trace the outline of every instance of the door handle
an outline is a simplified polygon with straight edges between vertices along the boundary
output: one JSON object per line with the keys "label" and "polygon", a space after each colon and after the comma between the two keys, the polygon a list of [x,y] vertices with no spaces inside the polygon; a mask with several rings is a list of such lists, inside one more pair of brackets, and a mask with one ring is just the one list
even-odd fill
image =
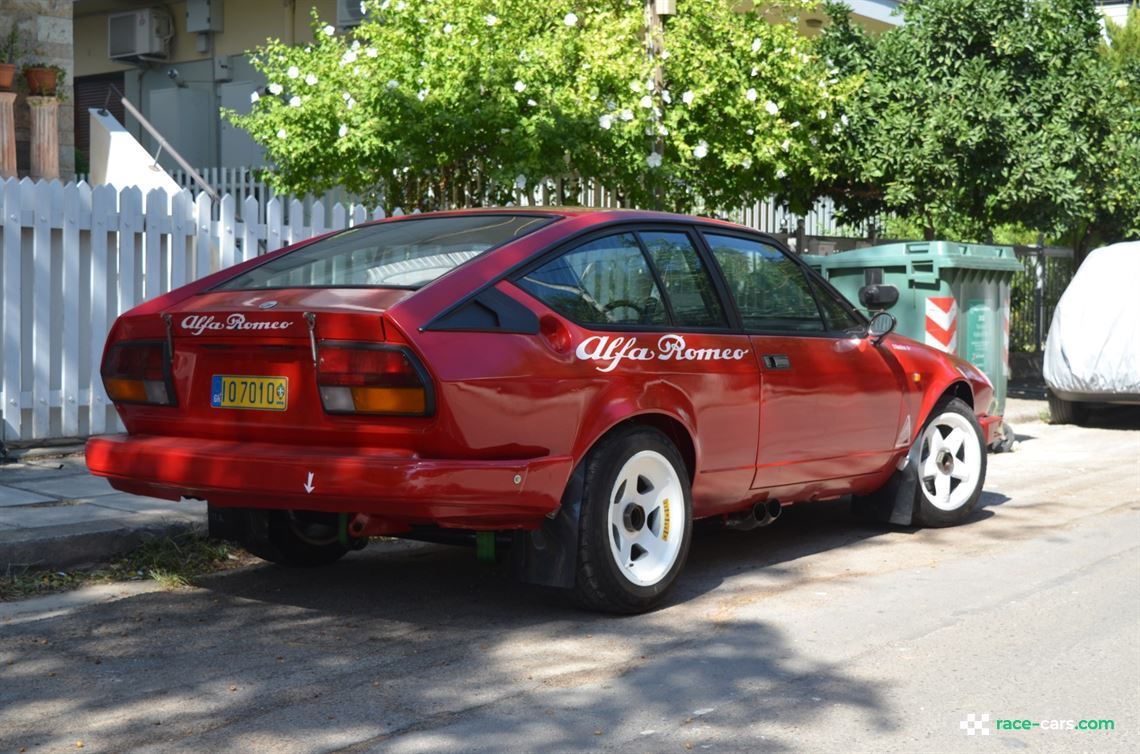
{"label": "door handle", "polygon": [[788,356],[781,354],[769,354],[762,357],[763,364],[768,369],[776,370],[791,369],[791,363]]}

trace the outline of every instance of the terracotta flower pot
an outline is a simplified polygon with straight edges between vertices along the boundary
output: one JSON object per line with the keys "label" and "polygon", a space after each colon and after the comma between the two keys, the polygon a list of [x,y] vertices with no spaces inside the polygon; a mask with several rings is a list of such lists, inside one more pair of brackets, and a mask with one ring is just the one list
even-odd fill
{"label": "terracotta flower pot", "polygon": [[24,70],[25,78],[27,82],[29,93],[35,96],[54,96],[56,93],[57,81],[57,73],[54,69],[48,68],[39,68],[29,67]]}
{"label": "terracotta flower pot", "polygon": [[16,64],[4,63],[0,63],[0,90],[9,91],[13,89],[14,80],[17,68]]}

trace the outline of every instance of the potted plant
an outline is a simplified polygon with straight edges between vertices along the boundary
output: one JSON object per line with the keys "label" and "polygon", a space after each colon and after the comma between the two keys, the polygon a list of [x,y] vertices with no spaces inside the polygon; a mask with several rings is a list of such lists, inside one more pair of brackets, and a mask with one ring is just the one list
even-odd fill
{"label": "potted plant", "polygon": [[0,91],[11,91],[14,87],[14,81],[17,68],[16,62],[23,50],[23,46],[17,26],[14,22],[8,32],[0,38]]}
{"label": "potted plant", "polygon": [[61,66],[43,63],[34,62],[24,66],[23,73],[28,89],[28,93],[33,96],[57,96],[62,92],[67,73]]}

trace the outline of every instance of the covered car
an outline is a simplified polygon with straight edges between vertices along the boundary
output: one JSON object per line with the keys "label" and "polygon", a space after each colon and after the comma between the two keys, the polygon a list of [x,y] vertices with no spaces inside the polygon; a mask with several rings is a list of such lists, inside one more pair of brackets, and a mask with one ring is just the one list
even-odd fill
{"label": "covered car", "polygon": [[1051,415],[1056,423],[1082,422],[1090,405],[1100,403],[1140,403],[1140,297],[1135,289],[1140,276],[1140,242],[1124,242],[1096,249],[1086,257],[1056,306],[1047,338],[1043,367]]}

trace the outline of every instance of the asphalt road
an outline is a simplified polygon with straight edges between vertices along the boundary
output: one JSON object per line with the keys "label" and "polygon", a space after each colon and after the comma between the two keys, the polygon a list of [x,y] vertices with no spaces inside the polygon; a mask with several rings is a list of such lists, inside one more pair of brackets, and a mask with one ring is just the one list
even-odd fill
{"label": "asphalt road", "polygon": [[[974,752],[1021,748],[1036,751],[1138,751],[1140,739],[1140,418],[1134,413],[1104,416],[1100,429],[1021,424],[1019,451],[992,457],[984,505],[967,525],[948,530],[890,530],[857,523],[840,503],[791,508],[773,527],[753,532],[699,531],[682,581],[668,606],[646,617],[616,618],[579,613],[550,592],[520,585],[461,550],[404,543],[377,544],[326,570],[293,571],[261,566],[207,579],[199,588],[136,595],[116,601],[63,599],[44,612],[0,611],[0,751],[200,751],[347,752],[628,750],[656,752],[696,750]],[[997,720],[1113,720],[1113,731],[996,730]],[[969,714],[988,715],[987,734],[969,735],[960,727]]]}

